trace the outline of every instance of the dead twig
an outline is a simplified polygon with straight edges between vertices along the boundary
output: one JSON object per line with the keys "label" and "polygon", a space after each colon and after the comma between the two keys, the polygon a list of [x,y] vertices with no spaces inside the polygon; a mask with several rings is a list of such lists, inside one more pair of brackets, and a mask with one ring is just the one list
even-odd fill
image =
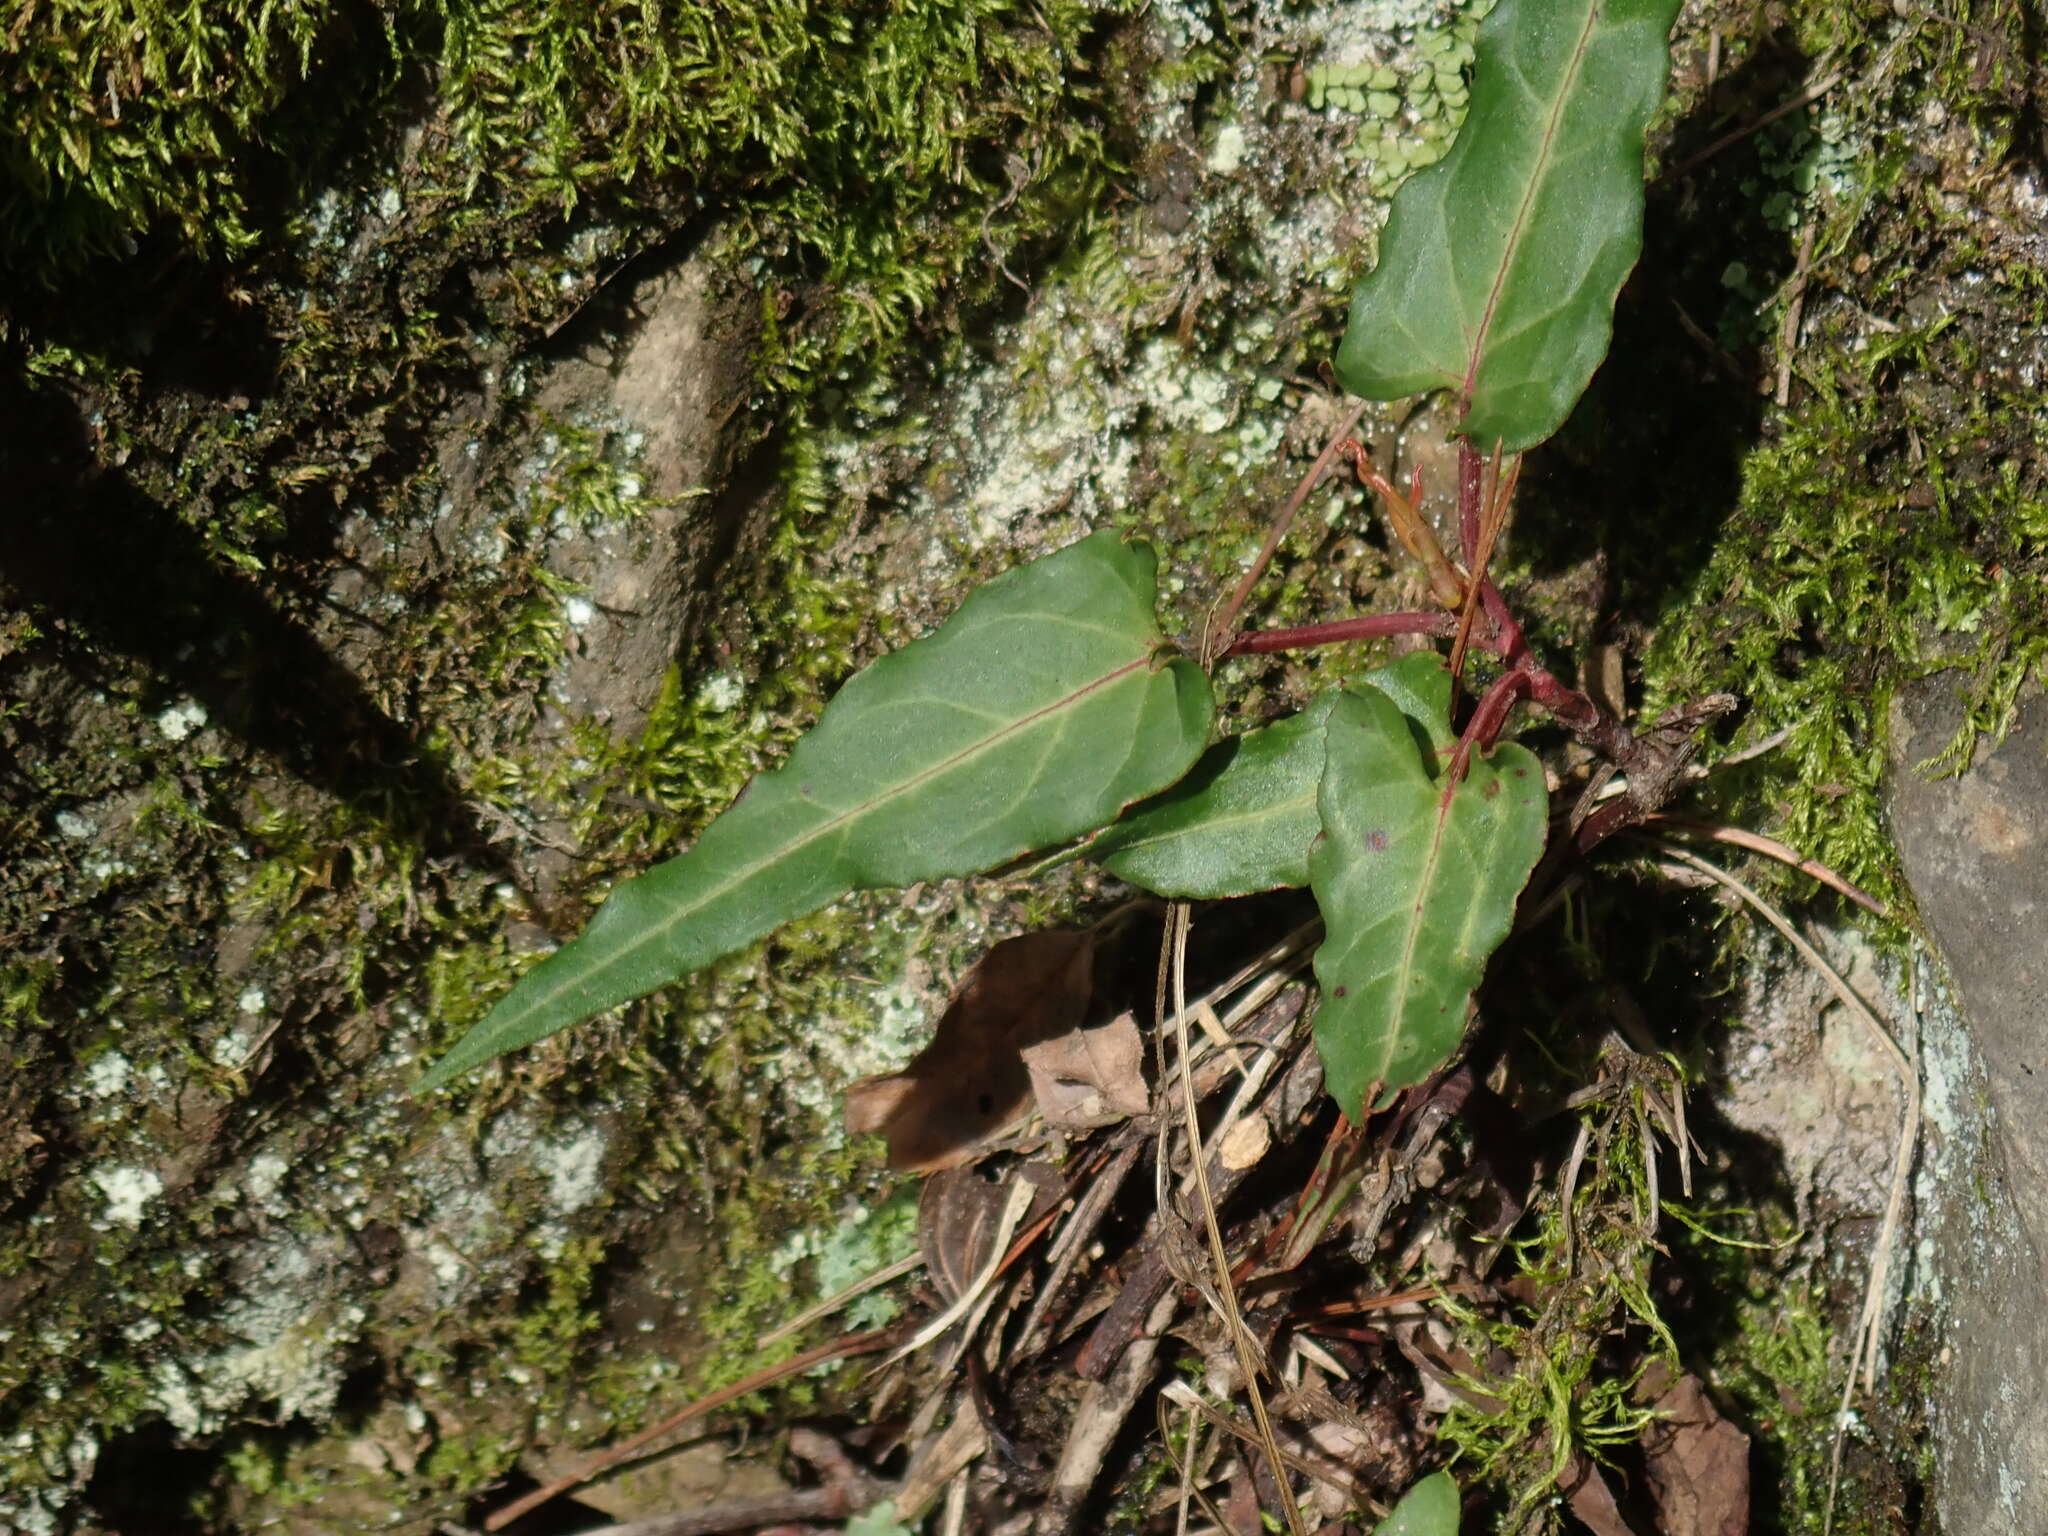
{"label": "dead twig", "polygon": [[1169,1289],[1153,1302],[1143,1318],[1143,1333],[1125,1349],[1106,1380],[1090,1382],[1078,1405],[1050,1485],[1033,1526],[1034,1536],[1066,1536],[1074,1527],[1110,1449],[1139,1397],[1148,1389],[1154,1374],[1162,1335],[1178,1308],[1178,1297]]}
{"label": "dead twig", "polygon": [[1369,407],[1369,403],[1359,399],[1342,420],[1309,470],[1305,473],[1275,519],[1260,550],[1234,590],[1212,617],[1203,640],[1204,663],[1218,656],[1250,594],[1282,543],[1303,505],[1332,467],[1340,449]]}
{"label": "dead twig", "polygon": [[1789,114],[1810,105],[1828,93],[1844,76],[1845,70],[1837,69],[1829,72],[1809,87],[1748,123],[1718,138],[1674,168],[1670,174],[1676,176],[1685,175],[1729,148]]}
{"label": "dead twig", "polygon": [[1774,401],[1782,409],[1789,404],[1794,352],[1801,322],[1818,222],[1810,218],[1803,234],[1789,291],[1786,315],[1781,331]]}
{"label": "dead twig", "polygon": [[[1229,1260],[1209,1179],[1197,1098],[1188,1050],[1185,964],[1192,909],[1184,902],[1174,902],[1170,908],[1167,938],[1176,1028],[1182,1105],[1199,1203],[1214,1269],[1215,1297],[1233,1345],[1257,1429],[1281,1497],[1282,1510],[1291,1536],[1308,1536],[1259,1385],[1259,1365],[1255,1344],[1238,1306]],[[1162,974],[1157,1013],[1165,1014],[1165,978]]]}
{"label": "dead twig", "polygon": [[717,1536],[767,1525],[844,1521],[896,1496],[899,1485],[874,1478],[853,1464],[837,1444],[817,1431],[800,1426],[790,1432],[790,1451],[817,1466],[826,1479],[824,1486],[720,1501],[698,1510],[641,1519],[598,1528],[587,1536]]}
{"label": "dead twig", "polygon": [[[1385,1507],[1351,1477],[1346,1470],[1323,1457],[1308,1453],[1314,1448],[1305,1436],[1289,1433],[1289,1446],[1276,1448],[1278,1457],[1287,1467],[1335,1487],[1359,1507],[1381,1513]],[[1204,1401],[1188,1382],[1173,1379],[1162,1388],[1162,1399],[1186,1408],[1207,1423],[1247,1445],[1262,1448],[1269,1456],[1277,1453],[1264,1446],[1262,1437],[1254,1427],[1241,1423],[1235,1416]],[[1284,1484],[1285,1480],[1277,1476],[1275,1481]]]}
{"label": "dead twig", "polygon": [[821,1363],[888,1348],[907,1331],[900,1325],[847,1336],[818,1345],[698,1399],[641,1432],[589,1459],[576,1471],[504,1505],[487,1517],[482,1529],[493,1532],[501,1530],[520,1517],[604,1473],[691,1420],[700,1417],[764,1387],[802,1373]]}
{"label": "dead twig", "polygon": [[[1076,1358],[1075,1371],[1084,1378],[1098,1379],[1109,1373],[1120,1356],[1144,1337],[1144,1319],[1158,1297],[1172,1286],[1175,1276],[1163,1237],[1164,1224],[1157,1214],[1146,1230],[1144,1254],[1124,1279]],[[1286,1102],[1307,1074],[1320,1075],[1320,1062],[1312,1052],[1303,1052],[1268,1094]],[[1253,1169],[1231,1169],[1218,1158],[1208,1172],[1211,1192],[1219,1203],[1226,1202]],[[1298,1007],[1290,1011],[1289,1022],[1300,1015]]]}

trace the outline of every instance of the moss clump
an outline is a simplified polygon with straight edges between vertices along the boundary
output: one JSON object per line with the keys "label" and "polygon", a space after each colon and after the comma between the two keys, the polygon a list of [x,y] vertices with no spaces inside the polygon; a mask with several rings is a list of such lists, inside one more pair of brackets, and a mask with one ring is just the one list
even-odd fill
{"label": "moss clump", "polygon": [[[319,1346],[379,1381],[385,1408],[417,1415],[362,1524],[500,1475],[531,1440],[598,1439],[676,1400],[678,1357],[708,1381],[760,1363],[753,1341],[789,1308],[788,1231],[836,1222],[849,1191],[872,1198],[870,1160],[831,1134],[820,1106],[846,1069],[827,1036],[858,1029],[914,940],[964,948],[967,927],[876,905],[820,918],[683,991],[441,1104],[401,1098],[418,1056],[465,1026],[523,963],[537,923],[567,927],[616,876],[689,840],[903,616],[864,617],[872,557],[837,548],[850,525],[816,445],[833,374],[885,364],[913,331],[1085,226],[1113,170],[1115,128],[1089,65],[1113,20],[1098,8],[968,0],[847,8],[497,4],[185,8],[107,3],[23,14],[0,48],[9,66],[0,268],[16,277],[7,326],[23,346],[0,383],[22,426],[5,452],[52,515],[29,538],[61,573],[78,526],[106,529],[78,579],[8,588],[0,745],[21,770],[0,801],[19,854],[0,888],[0,928],[35,936],[0,986],[11,1043],[0,1192],[46,1191],[0,1259],[20,1335],[0,1385],[0,1524],[47,1527],[90,1475],[79,1426],[109,1442],[103,1467],[177,1426],[206,1511],[232,1483],[252,1524],[364,1480],[346,1404],[274,1433],[244,1428],[223,1334],[255,1237],[289,1229],[366,1319]],[[735,454],[781,419],[780,482],[747,516],[744,548],[696,631],[688,654],[630,740],[555,698],[581,599],[556,563],[570,539],[633,538],[652,510],[631,434],[601,413],[554,421],[524,403],[559,327],[628,328],[599,290],[635,252],[672,251],[712,229],[719,303],[746,289],[762,314]],[[489,1167],[492,1115],[520,1095],[603,1129],[608,1199],[565,1215],[532,1180]],[[612,1337],[605,1303],[677,1220],[718,1239],[646,1267],[682,1320],[653,1338]],[[138,1224],[104,1234],[93,1172],[134,1167],[164,1181]],[[517,863],[540,847],[570,848],[542,913]]]}
{"label": "moss clump", "polygon": [[[542,0],[414,0],[378,15],[338,1],[193,7],[106,2],[24,12],[0,43],[12,87],[1,101],[0,269],[61,286],[90,252],[119,252],[166,225],[196,254],[237,257],[277,243],[310,193],[357,158],[382,156],[408,104],[427,99],[416,151],[370,203],[387,224],[431,225],[453,253],[525,248],[542,225],[582,209],[616,226],[541,277],[558,302],[607,251],[644,244],[704,207],[737,224],[736,248],[773,274],[763,298],[781,346],[771,375],[783,383],[845,346],[894,339],[961,276],[1079,217],[1104,186],[1103,124],[1074,65],[1103,22],[1097,7],[970,0],[822,7],[808,3],[566,6]],[[306,331],[340,338],[329,309],[304,310]]]}
{"label": "moss clump", "polygon": [[[110,3],[25,10],[0,39],[0,66],[9,81],[0,115],[0,227],[0,268],[54,280],[87,251],[114,249],[164,218],[177,222],[186,238],[216,251],[244,252],[260,238],[250,208],[252,187],[277,166],[280,138],[322,131],[315,116],[301,116],[316,49],[330,54],[357,8],[315,0],[311,3],[204,5]],[[352,83],[330,68],[323,84],[331,102],[344,99]],[[381,52],[373,31],[367,52]]]}
{"label": "moss clump", "polygon": [[1727,300],[1773,353],[1795,285],[1803,294],[1803,333],[1789,359],[1791,402],[1742,458],[1734,508],[1703,550],[1700,530],[1678,527],[1669,542],[1699,563],[1662,596],[1644,669],[1652,710],[1721,687],[1748,701],[1743,741],[1786,731],[1780,750],[1727,777],[1722,806],[1730,819],[1771,823],[1789,842],[1891,901],[1904,895],[1878,804],[1887,700],[1898,682],[1940,667],[1962,667],[1975,678],[1969,720],[1935,771],[1966,763],[1979,733],[2004,730],[2021,684],[2048,656],[2048,437],[2038,412],[2037,376],[2048,295],[2037,259],[2010,236],[2002,158],[2014,124],[2008,79],[2030,48],[2016,14],[1996,19],[1967,49],[1945,28],[1925,27],[1894,38],[1867,30],[1888,23],[1855,7],[1801,14],[1834,45],[1873,64],[1832,97],[1814,126],[1784,128],[1805,147],[1791,182],[1769,176],[1790,150],[1766,148],[1752,191],[1793,190],[1797,225],[1812,237],[1810,271],[1797,286],[1782,271],[1756,291],[1752,272],[1722,275]]}
{"label": "moss clump", "polygon": [[1440,1431],[1443,1440],[1508,1497],[1500,1531],[1525,1536],[1557,1528],[1556,1490],[1575,1454],[1604,1459],[1610,1450],[1633,1441],[1651,1416],[1632,1396],[1642,1368],[1618,1374],[1610,1362],[1617,1333],[1642,1357],[1676,1367],[1677,1347],[1651,1293],[1651,1268],[1658,1251],[1654,1161],[1659,1152],[1653,1125],[1669,1124],[1669,1098],[1683,1089],[1676,1069],[1661,1059],[1624,1052],[1602,1061],[1603,1093],[1581,1109],[1584,1161],[1532,1237],[1516,1245],[1517,1268],[1536,1298],[1528,1316],[1488,1320],[1448,1299],[1446,1308],[1466,1326],[1476,1360],[1502,1349],[1516,1362],[1512,1374],[1470,1383],[1472,1396],[1453,1405]]}

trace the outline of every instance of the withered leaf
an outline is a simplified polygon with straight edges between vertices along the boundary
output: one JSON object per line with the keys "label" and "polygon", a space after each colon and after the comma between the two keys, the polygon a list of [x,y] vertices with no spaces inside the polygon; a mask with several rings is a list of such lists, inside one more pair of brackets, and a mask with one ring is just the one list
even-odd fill
{"label": "withered leaf", "polygon": [[1149,1102],[1143,1075],[1143,1040],[1130,1013],[1122,1013],[1104,1024],[1078,1027],[1023,1048],[1022,1054],[1037,1105],[1048,1125],[1065,1130],[1090,1129],[1143,1113]]}
{"label": "withered leaf", "polygon": [[1665,1536],[1746,1536],[1750,1526],[1750,1437],[1721,1415],[1698,1378],[1688,1373],[1663,1387],[1653,1405],[1662,1416],[1642,1432],[1649,1485]]}
{"label": "withered leaf", "polygon": [[1622,1514],[1612,1490],[1598,1465],[1587,1456],[1574,1452],[1558,1481],[1571,1512],[1594,1536],[1637,1536]]}
{"label": "withered leaf", "polygon": [[1022,1056],[1025,1048],[1073,1031],[1086,1017],[1091,996],[1095,938],[1093,931],[1052,931],[1022,935],[997,944],[966,974],[940,1021],[930,1044],[899,1072],[863,1079],[848,1088],[844,1120],[851,1133],[878,1133],[887,1138],[891,1168],[926,1172],[960,1165],[1022,1118],[1031,1104],[1031,1075]]}

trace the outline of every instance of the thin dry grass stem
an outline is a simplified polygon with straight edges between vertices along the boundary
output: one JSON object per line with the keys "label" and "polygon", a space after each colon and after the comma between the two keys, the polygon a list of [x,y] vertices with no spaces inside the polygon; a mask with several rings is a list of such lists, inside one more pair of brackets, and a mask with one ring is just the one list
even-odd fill
{"label": "thin dry grass stem", "polygon": [[901,1328],[891,1327],[843,1337],[809,1349],[698,1399],[642,1431],[590,1458],[572,1473],[507,1503],[485,1519],[483,1529],[494,1533],[555,1498],[599,1476],[691,1420],[703,1416],[753,1392],[827,1362],[886,1348],[901,1335]]}
{"label": "thin dry grass stem", "polygon": [[1575,1273],[1574,1265],[1577,1236],[1577,1225],[1574,1214],[1576,1188],[1592,1139],[1591,1126],[1581,1122],[1560,1181],[1560,1213],[1564,1237],[1562,1263],[1566,1274]]}
{"label": "thin dry grass stem", "polygon": [[1203,1422],[1198,1409],[1189,1405],[1183,1433],[1185,1452],[1178,1454],[1173,1451],[1170,1416],[1173,1405],[1163,1393],[1156,1404],[1160,1443],[1178,1476],[1176,1503],[1176,1536],[1188,1536],[1189,1526],[1188,1514],[1191,1503],[1199,1503],[1206,1517],[1218,1528],[1226,1531],[1231,1528],[1200,1481],[1198,1473]]}
{"label": "thin dry grass stem", "polygon": [[1492,492],[1483,514],[1477,546],[1474,552],[1449,664],[1453,687],[1462,675],[1462,665],[1469,646],[1474,621],[1482,605],[1482,592],[1491,557],[1504,526],[1521,471],[1522,461],[1518,454],[1509,462],[1504,477],[1499,451],[1496,447],[1492,468]]}
{"label": "thin dry grass stem", "polygon": [[840,1310],[858,1297],[924,1267],[925,1259],[921,1253],[913,1253],[873,1272],[823,1300],[762,1336],[760,1346],[765,1348]]}
{"label": "thin dry grass stem", "polygon": [[1203,637],[1202,660],[1205,667],[1219,656],[1253,588],[1264,573],[1306,501],[1333,465],[1342,443],[1349,438],[1369,406],[1369,402],[1359,399],[1345,416],[1275,518],[1260,549],[1233,592],[1214,613]]}
{"label": "thin dry grass stem", "polygon": [[1809,220],[1801,241],[1787,302],[1787,308],[1781,332],[1774,401],[1780,409],[1789,405],[1793,370],[1793,359],[1802,320],[1814,245],[1818,229],[1818,222]]}
{"label": "thin dry grass stem", "polygon": [[1880,917],[1890,917],[1889,910],[1879,901],[1822,863],[1805,857],[1779,840],[1741,828],[1657,814],[1647,819],[1646,825],[1665,830],[1703,836],[1757,853],[1793,868],[1824,884],[1858,905]]}
{"label": "thin dry grass stem", "polygon": [[1020,1175],[1014,1179],[997,1224],[987,1261],[949,1307],[922,1325],[912,1337],[890,1354],[883,1367],[894,1365],[966,1319],[971,1325],[963,1332],[962,1347],[994,1297],[993,1284],[1009,1256],[1009,1244],[1032,1202],[1034,1190],[1030,1182]]}
{"label": "thin dry grass stem", "polygon": [[[1243,1080],[1231,1107],[1216,1130],[1219,1136],[1237,1120],[1279,1059],[1292,1030],[1273,1042],[1253,1042],[1259,1054],[1250,1067],[1241,1058],[1248,1045],[1235,1039],[1238,1028],[1264,1010],[1309,963],[1323,930],[1319,920],[1312,920],[1297,927],[1185,1008],[1162,1020],[1156,1042],[1163,1081],[1165,1041],[1182,1033],[1190,1020],[1201,1025],[1205,1039],[1192,1049],[1192,1064],[1200,1069],[1197,1076],[1198,1096],[1205,1097],[1217,1085],[1216,1067],[1209,1059],[1220,1054],[1230,1058],[1226,1071],[1235,1070]],[[1154,1166],[1161,1199],[1165,1197],[1164,1155]],[[1216,1007],[1226,999],[1232,1000],[1219,1014]],[[1169,951],[1162,945],[1162,966]]]}
{"label": "thin dry grass stem", "polygon": [[[1277,1451],[1281,1462],[1271,1464],[1277,1468],[1282,1465],[1315,1480],[1328,1483],[1344,1492],[1358,1507],[1377,1513],[1384,1512],[1385,1506],[1352,1478],[1346,1470],[1327,1460],[1282,1448]],[[1202,1400],[1193,1386],[1182,1380],[1172,1380],[1161,1388],[1162,1399],[1188,1408],[1210,1425],[1249,1446],[1256,1446],[1271,1456],[1263,1437],[1253,1428],[1245,1425],[1228,1413]],[[1284,1487],[1288,1481],[1276,1470],[1275,1481]],[[1295,1443],[1306,1443],[1297,1434]]]}
{"label": "thin dry grass stem", "polygon": [[[1191,908],[1183,901],[1170,905],[1165,941],[1170,972],[1181,1094],[1196,1191],[1214,1270],[1216,1299],[1235,1351],[1261,1444],[1267,1456],[1290,1536],[1307,1536],[1306,1529],[1260,1387],[1258,1350],[1239,1309],[1231,1276],[1231,1266],[1209,1182],[1197,1097],[1188,1045],[1185,970],[1187,941],[1191,924]],[[1164,1014],[1166,975],[1162,974],[1158,1012]]]}
{"label": "thin dry grass stem", "polygon": [[1905,1101],[1883,1222],[1872,1254],[1870,1270],[1836,1426],[1823,1534],[1831,1533],[1849,1405],[1860,1372],[1866,1393],[1874,1391],[1889,1271],[1899,1229],[1922,1112],[1920,1079],[1917,1066],[1874,1012],[1784,914],[1737,877],[1676,844],[1658,842],[1659,852],[1682,869],[1702,875],[1736,894],[1777,929],[1827,985],[1851,1016],[1859,1019],[1892,1060]]}
{"label": "thin dry grass stem", "polygon": [[1780,119],[1813,103],[1829,92],[1845,76],[1846,70],[1836,69],[1830,71],[1806,89],[1746,124],[1720,137],[1667,173],[1673,176],[1683,176],[1729,148]]}
{"label": "thin dry grass stem", "polygon": [[1777,749],[1790,739],[1792,727],[1786,726],[1773,732],[1716,760],[1711,767],[1697,767],[1695,771],[1703,777],[1708,773],[1753,760]]}

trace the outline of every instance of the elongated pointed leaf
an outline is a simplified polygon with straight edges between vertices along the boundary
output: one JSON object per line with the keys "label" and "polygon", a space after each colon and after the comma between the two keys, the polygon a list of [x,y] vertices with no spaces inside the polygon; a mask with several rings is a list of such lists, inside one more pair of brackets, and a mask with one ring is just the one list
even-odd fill
{"label": "elongated pointed leaf", "polygon": [[1386,695],[1363,689],[1338,701],[1326,725],[1326,763],[1318,797],[1324,835],[1310,853],[1310,877],[1327,931],[1314,963],[1323,995],[1313,1028],[1329,1088],[1346,1114],[1359,1119],[1374,1088],[1397,1089],[1423,1080],[1454,1052],[1462,1038],[1468,1001],[1487,960],[1509,929],[1517,898],[1543,848],[1547,798],[1541,766],[1527,750],[1509,743],[1477,758],[1444,807],[1440,763],[1418,751],[1406,719]]}
{"label": "elongated pointed leaf", "polygon": [[615,888],[581,936],[539,964],[417,1086],[429,1089],[484,1061],[671,982],[848,892],[978,871],[1105,824],[1130,802],[1178,779],[1206,743],[1214,711],[1205,674],[1184,659],[1165,660],[1153,610],[1155,561],[1151,548],[1105,531],[977,589],[936,633],[874,663],[846,685],[778,771],[759,776],[688,852]]}
{"label": "elongated pointed leaf", "polygon": [[[1219,899],[1308,884],[1308,850],[1322,826],[1316,800],[1324,762],[1323,732],[1337,692],[1319,694],[1301,713],[1215,744],[1185,778],[1161,795],[1132,809],[1089,847],[1088,855],[1123,880],[1156,894],[1187,899]],[[1394,699],[1424,745],[1448,748],[1449,674],[1442,658],[1420,651],[1373,672],[1365,679]]]}
{"label": "elongated pointed leaf", "polygon": [[1420,1480],[1404,1495],[1391,1513],[1375,1528],[1374,1536],[1458,1536],[1461,1512],[1459,1490],[1449,1473],[1440,1471]]}
{"label": "elongated pointed leaf", "polygon": [[1517,450],[1544,440],[1560,426],[1608,349],[1615,297],[1641,250],[1644,127],[1661,97],[1669,69],[1668,39],[1680,0],[1501,0],[1479,31],[1469,114],[1448,156],[1412,177],[1397,191],[1381,241],[1379,263],[1358,287],[1337,364],[1338,377],[1354,393],[1379,400],[1445,387],[1469,399],[1461,428],[1477,444]]}

